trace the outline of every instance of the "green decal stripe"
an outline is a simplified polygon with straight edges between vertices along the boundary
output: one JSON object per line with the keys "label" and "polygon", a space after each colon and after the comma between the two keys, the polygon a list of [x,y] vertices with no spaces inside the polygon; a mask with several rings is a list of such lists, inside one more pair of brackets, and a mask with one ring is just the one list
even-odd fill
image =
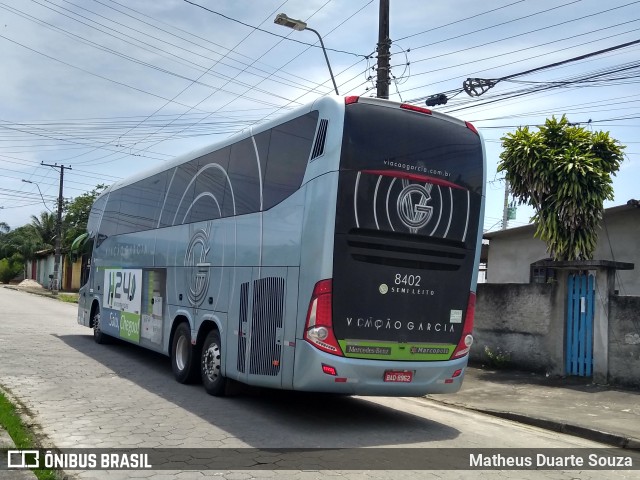
{"label": "green decal stripe", "polygon": [[386,342],[382,342],[359,340],[338,340],[345,357],[350,358],[356,358],[382,360],[425,361],[438,361],[449,360],[455,349],[456,345],[445,344],[408,343]]}
{"label": "green decal stripe", "polygon": [[121,311],[120,314],[120,337],[129,340],[133,342],[139,343],[140,339],[140,334],[141,316],[137,314]]}

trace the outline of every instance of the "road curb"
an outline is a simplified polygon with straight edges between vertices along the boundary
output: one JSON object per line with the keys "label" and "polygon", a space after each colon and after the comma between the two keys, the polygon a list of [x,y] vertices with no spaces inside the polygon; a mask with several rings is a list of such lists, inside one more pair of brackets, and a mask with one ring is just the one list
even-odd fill
{"label": "road curb", "polygon": [[55,296],[49,291],[44,289],[40,291],[34,288],[21,288],[16,286],[8,285],[3,285],[4,288],[16,291],[28,293],[44,297],[55,298]]}
{"label": "road curb", "polygon": [[479,412],[533,426],[598,442],[620,448],[631,449],[638,449],[640,446],[640,441],[634,439],[611,433],[592,429],[577,425],[557,421],[548,419],[531,417],[526,415],[510,412],[494,411],[482,409],[472,409]]}
{"label": "road curb", "polygon": [[519,413],[494,410],[474,407],[454,402],[449,402],[435,399],[430,397],[431,400],[450,406],[454,406],[500,418],[556,432],[570,435],[619,448],[633,450],[640,450],[640,439],[633,438],[572,424],[544,418],[534,417]]}

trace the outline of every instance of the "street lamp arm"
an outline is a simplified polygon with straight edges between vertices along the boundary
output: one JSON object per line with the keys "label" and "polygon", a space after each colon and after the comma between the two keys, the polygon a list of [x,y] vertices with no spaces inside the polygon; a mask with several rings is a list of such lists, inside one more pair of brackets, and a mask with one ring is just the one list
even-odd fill
{"label": "street lamp arm", "polygon": [[339,95],[338,89],[335,80],[330,64],[326,50],[321,36],[317,31],[307,26],[305,29],[310,31],[316,34],[320,42],[325,59],[328,67],[336,95]]}
{"label": "street lamp arm", "polygon": [[22,182],[28,183],[36,185],[37,188],[41,197],[43,203],[45,207],[48,210],[52,213],[54,212],[47,206],[42,193],[39,187],[38,183],[31,181],[23,179],[22,178]]}
{"label": "street lamp arm", "polygon": [[316,34],[319,40],[330,74],[336,95],[339,95],[338,89],[335,80],[321,35],[315,30],[307,26],[306,22],[288,17],[285,13],[279,13],[274,20],[274,23],[298,31],[308,30]]}

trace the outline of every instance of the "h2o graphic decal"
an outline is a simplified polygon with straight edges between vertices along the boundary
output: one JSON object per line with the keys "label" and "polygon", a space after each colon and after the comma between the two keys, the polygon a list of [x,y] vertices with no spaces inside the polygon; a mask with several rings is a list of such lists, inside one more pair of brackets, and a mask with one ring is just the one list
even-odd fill
{"label": "h2o graphic decal", "polygon": [[142,284],[142,270],[138,269],[105,269],[105,294],[103,300],[103,307],[133,312],[139,312],[140,308],[140,291]]}

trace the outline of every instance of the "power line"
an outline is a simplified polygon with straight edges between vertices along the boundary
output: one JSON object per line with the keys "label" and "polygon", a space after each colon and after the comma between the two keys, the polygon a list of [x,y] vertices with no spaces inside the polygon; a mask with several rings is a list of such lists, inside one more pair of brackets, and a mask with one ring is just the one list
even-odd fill
{"label": "power line", "polygon": [[[258,27],[256,27],[236,19],[193,2],[189,0],[182,0],[192,5],[203,9],[211,13],[222,17],[226,19],[237,23],[252,29],[258,31],[277,37],[297,43],[309,46],[318,48],[317,45],[301,41],[281,35],[272,32]],[[367,57],[364,55],[355,53],[347,51],[330,48],[326,48],[326,50],[360,57]]]}
{"label": "power line", "polygon": [[[553,7],[528,15],[482,28],[444,39],[424,45],[416,47],[412,47],[412,50],[416,50],[429,47],[438,44],[457,39],[501,26],[528,18],[555,10],[580,2],[581,0],[574,0],[570,2],[562,5]],[[526,32],[513,36],[515,37],[525,35],[530,32]],[[484,45],[475,45],[474,48],[478,47]],[[548,29],[552,27],[544,27]]]}
{"label": "power line", "polygon": [[[180,102],[166,98],[162,96],[153,93],[107,77],[90,71],[78,66],[69,63],[44,53],[13,40],[3,35],[0,35],[1,38],[7,41],[39,55],[66,66],[83,72],[90,75],[126,88],[163,100],[188,108],[189,106]],[[203,112],[205,110],[196,109]]]}
{"label": "power line", "polygon": [[[150,38],[186,52],[211,61],[217,60],[202,54],[170,42],[168,40],[160,38],[121,23],[73,3],[68,0],[63,1],[106,20],[138,33],[144,35],[145,39]],[[252,63],[241,62],[230,58],[230,60],[245,66],[250,66],[257,72],[261,72],[260,75],[252,71],[252,75],[261,76],[265,79],[264,74],[277,77],[278,83],[288,86],[305,89],[309,89],[304,85],[282,76],[271,74],[264,70],[255,67],[256,60],[252,58]],[[189,43],[189,44],[197,46],[215,54],[223,58],[229,54],[224,55],[207,47],[204,47],[186,39],[183,37],[177,36],[148,22],[145,22],[115,8],[107,5],[105,3],[94,0],[98,3],[119,13],[160,31]],[[180,56],[154,46],[146,42],[141,42],[140,40],[125,34],[117,30],[113,30],[134,40],[145,44],[159,51],[169,54],[183,64],[182,60],[201,69],[206,70],[206,67],[194,62],[185,59],[184,56]],[[218,58],[219,63],[224,66],[237,70],[241,69],[227,62],[223,62]],[[220,74],[214,72],[210,73],[224,79],[230,78]],[[98,23],[108,29],[112,29],[105,25]],[[228,48],[220,46],[222,48],[230,52]],[[303,79],[307,82],[311,83],[309,80]]]}
{"label": "power line", "polygon": [[[16,9],[12,9],[0,3],[0,8],[5,8],[27,19],[45,26],[58,32],[71,37],[75,40],[86,44],[104,52],[134,63],[177,78],[212,89],[216,91],[220,90],[229,94],[235,94],[234,92],[216,87],[200,80],[205,75],[210,75],[228,81],[229,77],[212,71],[195,62],[185,61],[183,58],[161,49],[158,49],[149,43],[141,41],[121,32],[119,33],[162,52],[176,58],[174,59],[169,59],[191,67],[196,66],[200,71],[204,70],[204,74],[195,79],[185,75],[140,60],[130,55],[127,55],[92,41],[56,26],[38,19],[22,12]],[[31,0],[40,5],[81,24],[105,34],[121,40],[126,41],[107,32],[55,10],[48,6],[40,4],[35,0]],[[252,101],[256,103],[262,103],[273,107],[275,104],[265,101],[260,98],[247,97]],[[156,51],[127,41],[128,43],[151,53],[157,54]],[[280,96],[267,90],[255,89],[261,93],[268,95],[278,97]],[[74,13],[74,14],[93,22],[86,17]],[[283,100],[288,101],[286,97],[279,97]],[[94,22],[103,27],[109,28],[99,23]],[[68,10],[55,4],[52,5]],[[238,81],[239,85],[243,83]]]}
{"label": "power line", "polygon": [[[348,17],[327,33],[328,36],[330,34],[356,15],[372,2],[371,0],[359,9]],[[301,99],[303,95],[301,95],[296,98],[284,106],[278,108],[275,112],[271,112],[266,116],[259,120],[251,123],[254,124],[264,120],[269,116],[282,109],[287,108],[293,103],[297,103]],[[228,102],[220,107],[221,109],[227,107],[237,99],[233,99]],[[199,120],[192,125],[194,126],[200,123],[211,115],[211,114]],[[328,0],[322,7],[312,14],[309,18],[313,17],[318,11],[329,3]],[[311,47],[306,47],[308,48],[301,52],[293,58],[297,58],[300,56]],[[267,52],[270,51],[281,42],[278,42],[277,44],[270,48]],[[345,69],[337,75],[340,75],[346,71]],[[158,142],[148,147],[149,148],[155,145],[160,142]],[[292,61],[292,59],[283,66],[283,67]],[[273,16],[272,14],[267,18],[271,18]],[[356,64],[360,62],[363,60],[359,60]],[[240,43],[242,43],[243,39]]]}
{"label": "power line", "polygon": [[[586,74],[569,78],[559,82],[547,82],[524,89],[498,94],[483,102],[479,103],[474,102],[473,106],[484,105],[501,101],[546,90],[593,82],[595,78],[600,82],[604,81],[607,75],[629,70],[640,70],[640,62],[635,62],[595,72],[590,72]],[[484,83],[479,83],[479,88],[483,90],[477,97],[496,84],[500,79],[493,80],[473,79],[468,79],[465,82],[465,91],[472,90],[474,87],[473,81],[480,80]],[[471,106],[462,106],[453,109],[449,109],[448,112],[455,112],[467,108]],[[579,58],[601,54],[603,51],[590,53]],[[566,63],[577,59],[570,59],[563,62],[556,62],[555,67],[559,63]],[[640,40],[623,44],[625,45],[640,43]],[[518,76],[525,73],[524,72],[513,74],[513,76]],[[549,66],[539,68],[549,68]],[[633,78],[637,78],[637,74]]]}
{"label": "power line", "polygon": [[[142,123],[150,118],[154,115],[159,112],[169,104],[167,103],[158,109],[135,126],[129,130],[124,134],[127,134],[136,128]],[[228,53],[234,50],[246,40],[253,32],[253,30],[241,40],[230,50],[222,57],[225,58],[228,54]],[[212,96],[218,90],[214,90],[214,91],[195,105],[196,107],[201,104]],[[192,83],[179,92],[174,98],[175,99],[183,93],[193,85]],[[148,135],[141,140],[134,143],[134,146],[150,137],[150,135]],[[207,71],[209,71],[217,65],[219,61],[218,61],[211,65]],[[182,117],[182,115],[189,113],[193,108],[189,108],[186,112],[178,116],[178,119]],[[153,144],[145,148],[150,148],[155,145],[162,142],[160,141]],[[161,127],[160,129],[156,130],[155,134],[163,128]]]}
{"label": "power line", "polygon": [[[196,67],[200,71],[226,81],[231,77],[213,71],[197,63],[141,40],[88,18],[54,3],[50,2],[55,6],[106,29],[111,30],[143,45],[137,44],[70,16],[51,7],[32,0],[37,4],[42,6],[76,22],[107,35],[152,53],[161,55],[170,60],[192,68]],[[39,19],[14,8],[10,10],[20,13],[23,17],[71,37],[76,40],[113,55],[165,74],[171,75],[184,80],[191,81],[214,90],[219,88],[200,81],[195,81],[187,76],[140,60],[112,49]],[[141,34],[145,33],[121,24],[75,4],[71,2],[66,2],[81,9]],[[147,34],[144,38],[151,38],[185,50],[192,54],[196,55],[196,53]],[[269,94],[274,97],[273,92],[257,89],[260,93]],[[228,67],[238,69],[232,65],[222,63]],[[208,57],[203,57],[213,61],[220,62]],[[289,82],[286,86],[296,86]],[[252,98],[253,101],[259,102],[259,99]],[[284,101],[289,99],[282,97]],[[233,92],[225,91],[232,94]]]}
{"label": "power line", "polygon": [[395,41],[400,41],[420,35],[431,32],[453,25],[464,22],[468,20],[474,20],[481,16],[501,10],[515,5],[523,2],[526,0],[519,0],[509,4],[499,7],[494,8],[481,13],[477,14],[442,25],[435,27],[429,29],[424,31],[419,32],[399,38]]}
{"label": "power line", "polygon": [[552,68],[599,55],[621,49],[630,46],[640,44],[640,40],[633,40],[635,41],[627,42],[622,44],[592,52],[565,60],[557,62],[547,65],[531,69],[521,72],[501,77],[497,81],[501,81],[510,79],[536,72]]}
{"label": "power line", "polygon": [[[255,67],[256,63],[261,63],[267,66],[258,59],[250,57],[239,52],[232,51],[225,47],[201,36],[197,35],[192,32],[182,29],[174,25],[171,25],[159,19],[150,16],[114,0],[107,0],[127,10],[135,13],[154,22],[158,23],[202,41],[206,43],[228,51],[229,53],[241,58],[245,58],[250,61],[252,66],[258,70],[265,73],[270,73],[265,70]],[[114,7],[109,6],[98,0],[92,0],[95,2],[112,9],[123,15],[127,16],[135,20],[174,37],[196,46],[207,50],[220,56],[221,54],[203,45],[161,28],[155,25],[135,17]],[[309,83],[315,83],[310,80],[291,73],[282,71],[289,77],[294,77]],[[247,64],[234,58],[231,60],[243,64]],[[282,70],[278,69],[276,72]]]}
{"label": "power line", "polygon": [[[602,11],[578,17],[551,25],[546,26],[502,38],[501,39],[474,45],[472,48],[477,48],[512,39],[533,33],[535,33],[571,23],[575,22],[606,13],[639,3],[640,3],[640,0],[636,0],[636,1],[620,6],[613,7]],[[452,38],[421,46],[412,48],[412,50],[416,50],[427,47],[459,37],[452,37]],[[464,52],[470,50],[468,48],[463,49],[448,53],[447,55]],[[412,63],[417,63],[439,57],[435,56],[415,61]],[[482,30],[471,32],[459,36],[465,36]],[[575,0],[569,4],[578,2],[583,0]]]}
{"label": "power line", "polygon": [[[503,53],[444,67],[423,72],[413,73],[413,77],[430,74],[437,72],[474,64],[497,58],[505,57],[516,54],[520,54],[528,50],[534,49],[568,40],[574,40],[579,37],[586,36],[592,37],[594,33],[605,30],[640,21],[640,19],[636,19],[593,30],[580,34],[576,34],[556,40],[518,49]],[[631,33],[637,32],[638,28],[628,31],[586,41],[582,41],[578,44],[551,51],[546,51],[538,55],[531,56],[504,64],[476,71],[476,73],[500,68],[531,60],[536,58],[543,57],[568,50],[599,42]],[[405,92],[417,89],[436,84],[435,82],[430,84],[412,88],[405,90]],[[437,83],[441,83],[453,80],[457,80],[457,76]],[[426,96],[419,99],[412,100],[409,102],[417,102],[425,99]]]}

